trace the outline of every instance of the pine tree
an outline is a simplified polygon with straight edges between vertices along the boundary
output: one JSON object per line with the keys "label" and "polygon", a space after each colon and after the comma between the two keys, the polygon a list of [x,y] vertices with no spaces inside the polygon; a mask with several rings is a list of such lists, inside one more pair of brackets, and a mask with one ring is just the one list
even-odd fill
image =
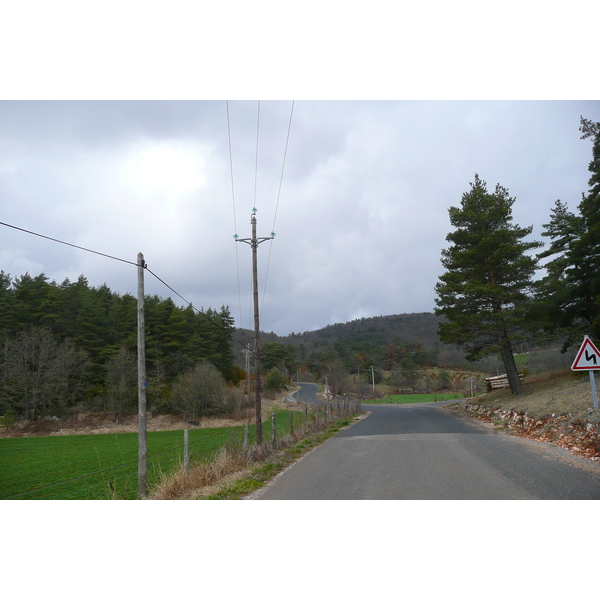
{"label": "pine tree", "polygon": [[543,226],[544,230],[541,235],[552,240],[548,248],[538,255],[538,259],[552,258],[543,265],[547,273],[536,285],[536,299],[531,316],[539,322],[542,329],[548,334],[566,339],[565,350],[572,342],[574,337],[578,337],[577,326],[574,330],[573,325],[579,324],[579,310],[574,299],[573,288],[581,276],[571,263],[571,253],[581,234],[582,219],[568,210],[567,205],[558,200],[551,212],[551,221]]}
{"label": "pine tree", "polygon": [[12,281],[10,275],[0,270],[0,338],[7,336],[15,329],[16,325],[14,311],[14,292],[12,289]]}
{"label": "pine tree", "polygon": [[557,200],[549,223],[544,225],[544,235],[553,241],[547,251],[540,254],[539,258],[554,257],[545,266],[547,273],[538,286],[536,313],[540,319],[544,321],[546,330],[565,338],[564,350],[580,339],[581,332],[600,339],[600,124],[581,118],[580,125],[582,139],[593,138],[593,156],[588,168],[592,174],[588,182],[590,187],[588,194],[583,194],[576,214],[570,213],[564,204]]}
{"label": "pine tree", "polygon": [[470,191],[462,195],[461,207],[449,208],[450,223],[456,228],[445,237],[451,245],[442,251],[442,263],[446,270],[436,287],[436,314],[445,316],[448,321],[439,325],[440,340],[445,343],[455,343],[465,348],[467,360],[476,360],[494,352],[499,352],[504,364],[511,390],[515,394],[520,394],[521,386],[513,354],[513,346],[524,339],[526,328],[525,312],[530,302],[530,291],[537,260],[525,253],[539,247],[542,243],[523,241],[532,231],[532,227],[522,228],[512,224],[512,205],[516,199],[510,197],[507,190],[498,184],[493,193],[488,193],[485,182],[476,175]]}
{"label": "pine tree", "polygon": [[588,182],[590,188],[588,194],[583,196],[578,208],[583,222],[581,237],[574,246],[572,254],[572,261],[574,266],[581,274],[576,288],[580,307],[586,318],[590,323],[590,333],[597,339],[600,335],[600,122],[594,123],[581,117],[580,130],[583,134],[581,139],[593,138],[593,153],[592,160],[589,164],[588,169],[592,174]]}

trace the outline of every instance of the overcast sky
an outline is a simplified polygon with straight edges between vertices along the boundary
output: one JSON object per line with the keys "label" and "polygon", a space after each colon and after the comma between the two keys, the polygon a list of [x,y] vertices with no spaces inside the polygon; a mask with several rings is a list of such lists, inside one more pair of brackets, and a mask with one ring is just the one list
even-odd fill
{"label": "overcast sky", "polygon": [[[557,198],[567,202],[573,211],[588,187],[591,140],[580,140],[579,115],[600,122],[600,102],[594,101],[295,101],[270,101],[229,101],[229,129],[226,101],[5,101],[0,103],[0,221],[133,262],[141,251],[150,269],[196,307],[229,306],[238,326],[251,328],[251,249],[232,236],[251,237],[251,208],[257,207],[258,236],[277,235],[259,246],[261,329],[284,335],[363,317],[434,310],[434,286],[442,270],[439,256],[449,230],[448,207],[458,205],[477,172],[491,191],[498,182],[515,198],[514,221],[522,226],[532,225],[537,240]],[[84,274],[94,287],[105,283],[114,291],[136,294],[136,267],[2,227],[0,234],[0,268],[13,276],[44,273],[58,283]],[[146,276],[146,292],[166,297],[173,294],[151,275]]]}
{"label": "overcast sky", "polygon": [[[543,6],[538,1],[390,3],[342,3],[337,1],[201,3],[173,0],[168,5],[127,0],[79,3],[7,2],[0,23],[0,98],[16,102],[0,101],[0,221],[131,261],[142,251],[151,269],[197,307],[229,305],[238,326],[251,327],[250,248],[232,238],[250,236],[250,212],[256,202],[259,236],[268,236],[273,229],[291,102],[261,102],[255,201],[257,103],[240,100],[296,98],[273,242],[262,243],[259,250],[261,301],[270,250],[270,265],[262,315],[262,329],[285,335],[363,316],[433,310],[441,247],[450,229],[447,208],[458,205],[476,171],[491,189],[499,182],[516,198],[514,213],[518,225],[533,225],[537,240],[557,197],[574,209],[587,187],[591,142],[579,139],[579,116],[600,121],[595,28],[600,7],[586,0]],[[0,268],[13,276],[44,273],[58,282],[84,274],[93,286],[105,283],[118,292],[136,294],[136,268],[0,226]],[[443,540],[447,527],[457,525],[447,540],[452,551],[470,550],[469,521],[472,505],[453,506],[456,520],[411,506],[414,526],[396,518],[396,504],[370,511],[367,545],[386,544],[390,523],[397,523],[406,548],[418,548],[430,531]],[[200,521],[192,503],[181,528],[166,504],[164,528],[172,541],[175,531],[190,532],[189,523],[215,524],[209,547],[226,551],[241,522],[265,522],[273,517],[273,504],[204,504]],[[93,541],[100,560],[114,553],[115,519],[124,528],[131,527],[121,505],[107,503],[93,514],[106,538]],[[35,521],[37,539],[66,539],[61,558],[88,541],[78,528],[70,541],[62,518],[57,537],[55,505]],[[341,531],[329,541],[328,559],[347,561],[347,547],[363,541],[348,512],[350,539]],[[330,514],[302,503],[294,518],[314,532],[330,525]],[[216,102],[20,102],[29,99],[220,99]],[[236,224],[234,220],[225,97],[230,103]],[[85,564],[68,554],[83,582],[89,579],[90,549],[86,547]],[[568,101],[516,102],[459,102],[468,98],[497,100],[558,98]],[[148,274],[146,291],[166,297],[172,293]],[[540,547],[526,557],[543,565],[553,558]],[[160,583],[171,592],[175,581],[167,567],[165,581],[149,578],[154,591]],[[294,542],[298,554],[312,550],[314,535]],[[545,508],[535,502],[518,508],[537,519]],[[40,565],[51,576],[55,567],[46,551]],[[413,561],[415,586],[426,573]],[[21,517],[12,545],[23,539]],[[372,102],[383,98],[415,101]],[[118,556],[130,567],[132,556]],[[172,567],[181,570],[181,553]],[[197,543],[187,555],[197,557]],[[214,560],[210,569],[222,574]]]}

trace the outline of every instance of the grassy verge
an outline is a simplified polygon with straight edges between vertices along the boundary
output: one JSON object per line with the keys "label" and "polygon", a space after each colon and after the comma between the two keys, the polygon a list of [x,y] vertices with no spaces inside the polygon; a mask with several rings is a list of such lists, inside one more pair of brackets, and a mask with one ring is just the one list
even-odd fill
{"label": "grassy verge", "polygon": [[363,401],[366,404],[407,404],[416,403],[435,402],[448,400],[461,399],[465,396],[461,393],[436,393],[434,394],[414,394],[386,395],[385,397],[373,400]]}
{"label": "grassy verge", "polygon": [[359,416],[340,418],[321,430],[298,432],[296,436],[290,436],[281,439],[280,444],[276,450],[269,450],[266,444],[261,454],[248,459],[237,449],[227,449],[211,464],[197,465],[188,475],[181,470],[165,480],[163,486],[158,489],[155,499],[235,500],[244,498],[262,487],[277,475],[308,452],[357,420]]}
{"label": "grassy verge", "polygon": [[550,372],[527,378],[521,395],[513,396],[508,389],[494,391],[447,408],[472,418],[491,423],[496,430],[501,430],[514,435],[551,443],[568,449],[578,455],[600,462],[600,411],[594,411],[589,376],[574,373],[567,369]]}
{"label": "grassy verge", "polygon": [[562,369],[526,377],[521,394],[517,396],[513,395],[508,388],[493,391],[468,401],[474,403],[497,410],[507,410],[512,409],[527,413],[532,418],[542,418],[556,414],[563,414],[582,418],[587,417],[589,412],[593,407],[592,396],[588,374],[574,373],[568,367]]}
{"label": "grassy verge", "polygon": [[[137,499],[138,455],[138,433],[114,433],[110,434],[0,438],[0,499]],[[179,469],[183,461],[183,431],[147,432],[148,456],[148,485],[150,492],[163,481],[166,475]],[[244,434],[244,426],[233,427],[189,429],[190,463],[209,463],[215,460],[226,446],[241,446]],[[282,437],[289,433],[289,411],[277,411],[276,424],[277,437]],[[263,426],[264,441],[270,441],[272,424],[270,418]],[[300,424],[304,415],[294,411],[293,417],[297,428]],[[255,426],[250,426],[249,444],[255,441]]]}

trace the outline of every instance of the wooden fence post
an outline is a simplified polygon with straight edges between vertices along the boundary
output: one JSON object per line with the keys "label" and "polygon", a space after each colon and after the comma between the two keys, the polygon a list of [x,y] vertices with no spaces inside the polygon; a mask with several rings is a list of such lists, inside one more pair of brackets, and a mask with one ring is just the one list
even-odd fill
{"label": "wooden fence post", "polygon": [[249,420],[247,420],[246,423],[243,442],[243,451],[244,455],[247,455],[248,451],[249,435]]}
{"label": "wooden fence post", "polygon": [[189,431],[186,427],[186,429],[184,429],[184,466],[185,472],[189,474]]}
{"label": "wooden fence post", "polygon": [[289,415],[290,433],[290,435],[294,435],[293,413],[293,411],[290,410]]}
{"label": "wooden fence post", "polygon": [[272,423],[272,447],[274,451],[276,448],[276,416],[274,412],[273,411],[271,419]]}

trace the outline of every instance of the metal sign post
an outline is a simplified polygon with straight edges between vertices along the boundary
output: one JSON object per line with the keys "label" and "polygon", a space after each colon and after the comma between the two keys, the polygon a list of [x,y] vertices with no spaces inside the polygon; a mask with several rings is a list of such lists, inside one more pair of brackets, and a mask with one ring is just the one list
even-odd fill
{"label": "metal sign post", "polygon": [[600,370],[600,352],[593,343],[590,338],[586,335],[573,363],[570,370],[577,371],[587,370],[589,373],[593,402],[594,411],[598,411],[598,401],[595,383],[594,370]]}
{"label": "metal sign post", "polygon": [[589,373],[592,392],[594,411],[598,410],[598,403],[596,389],[594,375],[594,371],[590,369]]}

